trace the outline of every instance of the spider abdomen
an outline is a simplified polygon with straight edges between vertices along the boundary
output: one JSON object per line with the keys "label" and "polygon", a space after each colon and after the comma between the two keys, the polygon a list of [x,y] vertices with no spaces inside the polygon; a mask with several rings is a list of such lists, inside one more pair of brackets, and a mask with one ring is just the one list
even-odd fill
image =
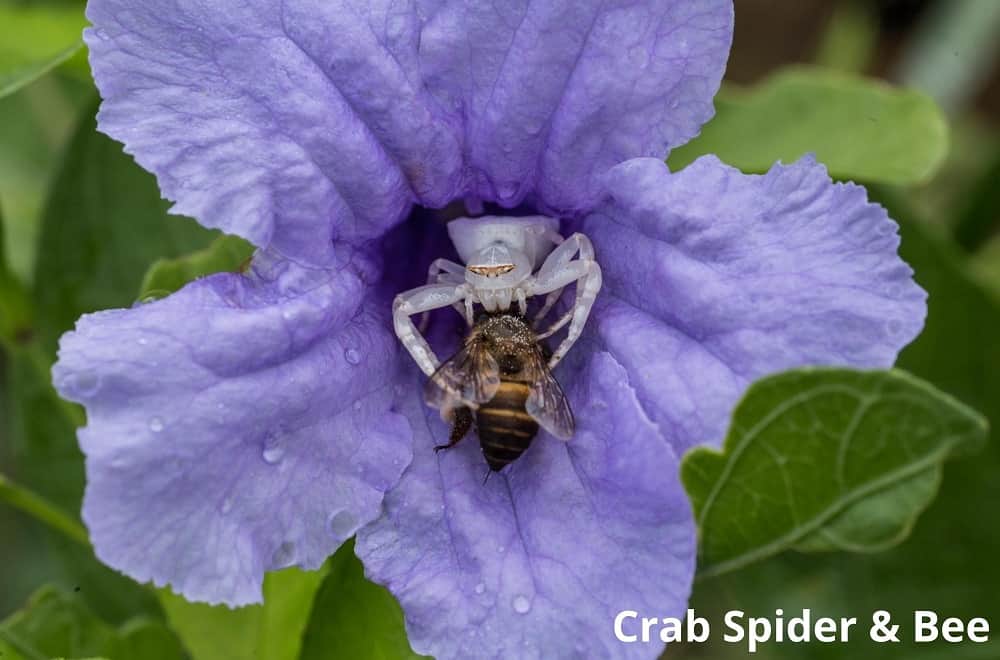
{"label": "spider abdomen", "polygon": [[477,432],[483,454],[491,470],[498,471],[521,456],[529,447],[539,429],[539,424],[525,411],[525,403],[530,393],[529,384],[522,381],[503,378],[495,395],[489,402],[480,406],[476,412]]}

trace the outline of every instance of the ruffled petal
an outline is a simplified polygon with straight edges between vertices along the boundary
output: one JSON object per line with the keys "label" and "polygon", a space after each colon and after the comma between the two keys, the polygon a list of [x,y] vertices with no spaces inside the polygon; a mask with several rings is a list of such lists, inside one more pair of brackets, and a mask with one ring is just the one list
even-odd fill
{"label": "ruffled petal", "polygon": [[589,332],[625,366],[644,408],[679,452],[699,443],[719,444],[736,401],[751,381],[771,372],[807,365],[841,365],[862,368],[883,368],[892,365],[900,349],[920,333],[926,313],[926,294],[913,282],[911,269],[899,257],[897,227],[883,208],[868,201],[863,187],[832,182],[823,166],[808,157],[788,166],[777,164],[766,175],[745,175],[708,155],[678,173],[669,173],[662,160],[638,159],[621,164],[607,175],[610,198],[583,222],[583,230],[592,239],[605,276],[600,308],[592,313]]}
{"label": "ruffled petal", "polygon": [[421,59],[428,86],[450,107],[465,117],[466,149],[475,180],[470,183],[470,193],[511,208],[533,193],[538,206],[568,214],[588,207],[600,194],[599,176],[610,167],[629,158],[643,156],[665,157],[669,150],[689,140],[713,114],[712,100],[724,70],[732,37],[733,11],[732,0],[616,0],[612,2],[581,0],[482,2],[474,0],[435,0],[422,36]]}
{"label": "ruffled petal", "polygon": [[308,270],[260,255],[248,275],[222,274],[199,280],[166,299],[132,308],[85,315],[62,339],[53,379],[62,396],[85,405],[89,422],[78,434],[86,459],[87,485],[82,512],[99,559],[140,581],[167,584],[188,599],[237,605],[260,601],[263,572],[292,565],[314,570],[360,527],[379,515],[383,494],[394,485],[411,458],[409,425],[403,416],[391,412],[396,342],[385,319],[363,304],[368,289],[353,267],[338,271]]}
{"label": "ruffled petal", "polygon": [[377,236],[405,215],[414,201],[435,207],[452,199],[461,180],[462,160],[458,131],[445,122],[422,85],[417,54],[421,24],[411,2],[291,0],[284,1],[174,0],[153,3],[143,0],[90,0],[86,14],[94,26],[85,33],[95,79],[104,101],[99,116],[99,129],[122,142],[140,165],[156,174],[163,194],[176,203],[172,210],[302,261],[326,265],[335,239],[361,239]]}
{"label": "ruffled petal", "polygon": [[356,550],[370,578],[387,586],[401,601],[413,649],[439,658],[655,658],[662,649],[660,643],[624,645],[614,637],[613,621],[621,609],[654,612],[658,616],[684,616],[694,569],[695,529],[688,501],[677,477],[678,460],[657,428],[641,411],[624,369],[607,353],[590,354],[585,368],[559,370],[576,415],[579,428],[568,444],[541,433],[523,456],[483,484],[487,467],[474,435],[453,449],[436,455],[431,448],[447,438],[448,428],[417,397],[422,379],[411,364],[406,367],[413,386],[404,388],[398,404],[415,430],[414,462],[385,501],[385,515],[359,532]]}

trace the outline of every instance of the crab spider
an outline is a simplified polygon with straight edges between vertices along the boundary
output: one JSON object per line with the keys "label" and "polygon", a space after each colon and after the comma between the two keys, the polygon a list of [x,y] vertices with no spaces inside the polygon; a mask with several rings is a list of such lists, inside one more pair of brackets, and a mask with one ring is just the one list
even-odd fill
{"label": "crab spider", "polygon": [[399,294],[393,304],[394,329],[401,342],[421,369],[429,376],[438,368],[439,361],[410,317],[452,305],[462,314],[470,328],[474,321],[474,305],[479,304],[488,312],[506,311],[516,304],[521,315],[526,316],[528,299],[535,296],[547,296],[535,319],[536,329],[553,307],[566,286],[577,282],[574,305],[537,337],[544,340],[568,324],[567,334],[549,360],[550,369],[558,364],[579,337],[601,286],[602,276],[590,241],[584,234],[576,233],[565,239],[558,233],[558,220],[545,216],[501,217],[461,218],[448,223],[448,233],[464,265],[439,258],[430,265],[427,284]]}

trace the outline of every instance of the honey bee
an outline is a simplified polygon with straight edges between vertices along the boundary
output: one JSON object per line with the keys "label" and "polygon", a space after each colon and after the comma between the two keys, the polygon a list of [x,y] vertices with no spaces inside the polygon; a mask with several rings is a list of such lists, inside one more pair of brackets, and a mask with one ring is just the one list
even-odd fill
{"label": "honey bee", "polygon": [[435,447],[435,452],[452,447],[462,440],[475,422],[482,451],[492,473],[498,471],[521,456],[529,447],[540,427],[559,438],[568,439],[573,435],[575,427],[573,415],[562,389],[549,370],[544,347],[522,316],[503,312],[482,315],[472,327],[461,349],[435,371],[425,387],[425,402],[442,411],[442,416],[452,423],[449,443]]}

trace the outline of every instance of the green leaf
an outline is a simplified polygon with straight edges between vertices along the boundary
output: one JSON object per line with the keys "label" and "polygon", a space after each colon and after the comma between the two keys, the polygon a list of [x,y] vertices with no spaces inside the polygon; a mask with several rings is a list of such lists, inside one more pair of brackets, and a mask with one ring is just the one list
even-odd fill
{"label": "green leaf", "polygon": [[67,60],[83,47],[81,35],[86,23],[81,6],[64,7],[49,5],[34,6],[17,4],[13,5],[3,2],[0,6],[0,97],[13,93]]}
{"label": "green leaf", "polygon": [[993,295],[1000,296],[1000,234],[982,247],[972,259],[971,266],[979,280],[992,291]]}
{"label": "green leaf", "polygon": [[794,549],[807,552],[830,551],[863,552],[876,552],[883,551],[898,544],[909,535],[918,518],[937,494],[941,479],[941,470],[933,467],[903,479],[893,486],[863,498],[834,516],[821,528],[795,542]]}
{"label": "green leaf", "polygon": [[[887,608],[898,623],[907,623],[916,607],[934,609],[942,615],[967,619],[992,615],[998,605],[994,585],[1000,584],[1000,525],[995,524],[993,503],[1000,501],[1000,360],[996,329],[1000,327],[1000,297],[976,283],[956,247],[914,216],[904,198],[874,189],[878,199],[901,224],[903,257],[914,267],[918,281],[929,293],[929,314],[923,334],[901,354],[899,365],[985,412],[993,422],[987,450],[977,456],[945,463],[942,487],[907,539],[897,547],[876,554],[815,556],[789,552],[736,572],[697,582],[692,605],[700,614],[719,621],[727,610],[767,613],[782,607],[787,614],[807,607],[826,616],[867,616],[869,612]],[[883,660],[977,660],[1000,657],[1000,636],[993,635],[987,644],[914,644],[904,624],[901,644],[874,645],[865,635],[852,635],[850,644],[771,644],[766,651],[769,658],[828,660],[877,657]],[[745,650],[715,638],[691,651],[713,659],[745,658]]]}
{"label": "green leaf", "polygon": [[75,657],[99,655],[105,657],[115,650],[115,631],[88,610],[79,600],[52,587],[42,587],[32,598],[24,609],[14,614],[0,625],[0,643],[5,643],[11,648],[9,654],[5,648],[4,659],[10,654],[17,660],[66,656]]}
{"label": "green leaf", "polygon": [[[766,378],[752,385],[736,411],[721,454],[709,449],[693,450],[682,463],[682,479],[693,501],[700,532],[700,567],[703,577],[728,572],[802,543],[805,547],[816,546],[816,533],[828,530],[843,548],[854,544],[865,549],[902,534],[928,501],[927,484],[918,482],[930,470],[937,471],[948,456],[977,450],[988,432],[985,420],[962,404],[903,372],[858,372],[834,369],[803,369]],[[879,501],[882,520],[874,534],[864,524],[872,519],[872,507],[863,501],[874,495]]]}
{"label": "green leaf", "polygon": [[902,240],[899,254],[914,268],[916,281],[928,292],[928,317],[921,335],[899,355],[899,366],[932,383],[986,414],[994,422],[991,433],[994,445],[1000,445],[1000,343],[997,332],[1000,327],[1000,295],[980,284],[957,247],[928,224],[915,217],[902,197],[877,188],[871,192],[900,224]]}
{"label": "green leaf", "polygon": [[23,511],[38,520],[45,523],[65,536],[79,542],[84,548],[89,548],[89,541],[87,532],[80,522],[65,513],[38,495],[13,483],[0,473],[0,501]]}
{"label": "green leaf", "polygon": [[957,215],[954,232],[956,243],[969,252],[974,252],[990,241],[1000,227],[1000,186],[996,185],[1000,177],[1000,153],[996,153],[983,175],[965,193],[963,207]]}
{"label": "green leaf", "polygon": [[861,72],[871,63],[873,53],[878,44],[879,32],[878,17],[869,7],[858,3],[840,3],[834,7],[818,46],[814,61],[823,67],[850,72]]}
{"label": "green leaf", "polygon": [[726,86],[716,98],[716,116],[703,128],[700,136],[672,152],[668,161],[672,169],[679,169],[704,154],[714,153],[727,163],[747,172],[765,172],[777,161],[792,162],[808,153],[815,153],[834,178],[900,184],[926,181],[934,174],[945,158],[948,146],[948,127],[941,112],[930,98],[916,91],[893,88],[884,83],[847,74],[820,69],[796,68],[778,73],[756,87],[745,90]]}
{"label": "green leaf", "polygon": [[299,655],[302,633],[308,620],[314,597],[326,571],[307,572],[291,568],[266,575],[264,586],[264,604],[235,609],[190,602],[166,590],[160,590],[160,599],[171,626],[178,634],[194,660],[296,660]]}
{"label": "green leaf", "polygon": [[26,282],[30,281],[33,269],[42,208],[53,171],[77,122],[77,118],[83,106],[89,105],[93,97],[93,85],[62,77],[47,76],[17,93],[0,99],[0,196],[4,209],[7,233],[6,255],[11,270]]}
{"label": "green leaf", "polygon": [[137,659],[146,660],[175,660],[186,659],[186,653],[180,641],[175,634],[160,621],[146,618],[137,618],[127,622],[118,629],[120,656],[125,660]]}
{"label": "green leaf", "polygon": [[82,454],[76,444],[75,427],[83,422],[83,416],[80,408],[59,398],[52,386],[49,370],[50,360],[35,343],[22,342],[10,347],[7,356],[5,388],[11,400],[10,415],[2,422],[11,464],[5,465],[5,471],[13,470],[20,482],[54,503],[65,512],[78,512],[84,483]]}
{"label": "green leaf", "polygon": [[100,656],[109,660],[131,660],[135,658],[146,660],[183,660],[183,650],[172,633],[161,624],[150,620],[136,619],[119,628],[109,625],[90,611],[79,597],[47,585],[36,592],[25,607],[0,623],[0,656],[5,660],[33,660],[61,657],[79,658]]}
{"label": "green leaf", "polygon": [[361,564],[354,554],[353,542],[344,544],[330,561],[330,571],[317,595],[303,644],[301,660],[326,660],[332,657],[342,657],[354,660],[406,660],[423,657],[413,652],[407,639],[401,608],[395,598],[384,588],[365,579]]}
{"label": "green leaf", "polygon": [[34,280],[38,317],[43,345],[53,352],[58,335],[70,328],[82,313],[110,307],[124,307],[133,304],[140,281],[152,263],[163,257],[175,257],[207,246],[215,234],[202,228],[190,219],[167,215],[169,204],[161,199],[154,178],[123,153],[119,144],[96,132],[94,119],[96,103],[85,111],[54,185],[45,211]]}
{"label": "green leaf", "polygon": [[209,247],[184,256],[171,259],[161,259],[155,262],[147,272],[141,284],[138,300],[163,297],[178,290],[190,281],[203,276],[224,271],[234,271],[241,268],[253,254],[254,247],[242,238],[236,236],[224,235],[216,238]]}
{"label": "green leaf", "polygon": [[2,207],[0,207],[0,343],[12,344],[22,341],[26,333],[30,332],[31,322],[31,307],[26,289],[16,276],[8,267],[6,256],[6,228]]}

